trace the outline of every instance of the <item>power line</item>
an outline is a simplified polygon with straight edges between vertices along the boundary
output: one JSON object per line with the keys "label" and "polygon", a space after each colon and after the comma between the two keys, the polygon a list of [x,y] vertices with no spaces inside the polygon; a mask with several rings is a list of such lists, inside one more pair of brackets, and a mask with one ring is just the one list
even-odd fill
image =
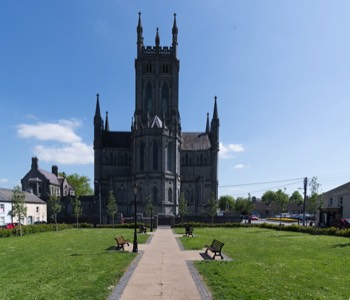
{"label": "power line", "polygon": [[247,183],[241,184],[229,185],[219,186],[219,188],[232,187],[248,186],[255,185],[260,185],[265,184],[276,183],[283,182],[294,181],[298,180],[299,181],[305,179],[303,178],[295,178],[291,179],[280,180],[270,181],[263,182],[251,183]]}

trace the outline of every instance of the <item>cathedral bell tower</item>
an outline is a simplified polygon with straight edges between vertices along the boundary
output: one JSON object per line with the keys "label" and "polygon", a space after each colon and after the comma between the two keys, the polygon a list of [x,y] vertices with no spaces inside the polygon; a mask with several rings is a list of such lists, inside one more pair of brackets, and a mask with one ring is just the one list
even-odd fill
{"label": "cathedral bell tower", "polygon": [[135,61],[135,79],[136,85],[135,108],[131,131],[131,136],[133,159],[132,171],[135,183],[140,187],[140,197],[151,199],[156,206],[159,213],[176,214],[177,204],[180,185],[179,181],[180,165],[180,155],[179,151],[181,138],[181,132],[178,95],[179,83],[179,61],[177,57],[177,41],[178,29],[176,23],[176,15],[174,14],[172,33],[172,47],[160,46],[160,37],[159,28],[156,29],[155,46],[144,46],[143,35],[143,29],[141,21],[141,13],[139,13],[137,29],[137,57]]}

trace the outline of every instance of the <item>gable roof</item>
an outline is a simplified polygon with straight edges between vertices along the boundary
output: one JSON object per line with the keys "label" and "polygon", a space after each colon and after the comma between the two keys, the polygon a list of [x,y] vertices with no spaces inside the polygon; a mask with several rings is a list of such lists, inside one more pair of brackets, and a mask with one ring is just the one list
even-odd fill
{"label": "gable roof", "polygon": [[49,180],[51,184],[57,185],[60,186],[60,183],[56,175],[50,172],[48,172],[42,169],[38,169],[38,170],[41,174],[45,176],[45,178]]}
{"label": "gable roof", "polygon": [[[0,202],[11,202],[12,200],[13,190],[10,189],[0,188]],[[25,203],[44,204],[46,204],[46,202],[40,199],[40,198],[33,194],[28,192],[23,192],[25,196]]]}
{"label": "gable roof", "polygon": [[333,189],[328,191],[323,194],[325,195],[331,194],[334,195],[341,194],[350,193],[350,182],[349,182],[347,183],[346,183]]}
{"label": "gable roof", "polygon": [[182,133],[182,141],[181,150],[191,151],[206,150],[210,149],[211,145],[210,140],[208,134],[195,132],[193,133]]}

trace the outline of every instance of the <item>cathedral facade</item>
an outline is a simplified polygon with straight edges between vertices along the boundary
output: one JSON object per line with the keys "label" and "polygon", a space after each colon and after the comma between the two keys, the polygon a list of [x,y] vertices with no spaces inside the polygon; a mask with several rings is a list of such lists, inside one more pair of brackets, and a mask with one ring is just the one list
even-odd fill
{"label": "cathedral facade", "polygon": [[179,108],[179,69],[180,65],[177,55],[177,43],[178,31],[175,14],[172,30],[172,45],[168,47],[160,47],[160,36],[157,28],[154,46],[145,46],[143,42],[143,29],[140,12],[137,27],[137,56],[135,60],[135,108],[130,131],[126,132],[118,131],[110,131],[107,113],[104,121],[101,116],[99,95],[97,95],[94,123],[94,184],[95,195],[100,197],[103,212],[110,192],[112,190],[118,205],[118,212],[126,216],[133,215],[135,198],[138,212],[143,213],[146,202],[152,202],[154,209],[154,214],[169,216],[178,216],[178,206],[181,195],[187,202],[187,214],[200,215],[206,212],[209,197],[218,197],[218,162],[219,140],[219,122],[216,96],[214,100],[213,116],[210,122],[208,113],[203,123],[204,132],[182,132]]}

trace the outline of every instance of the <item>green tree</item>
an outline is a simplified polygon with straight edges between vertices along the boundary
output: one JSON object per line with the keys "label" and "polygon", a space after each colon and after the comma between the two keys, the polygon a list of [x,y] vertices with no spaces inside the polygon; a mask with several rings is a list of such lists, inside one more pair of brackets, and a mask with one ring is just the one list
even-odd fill
{"label": "green tree", "polygon": [[289,201],[289,199],[288,194],[287,194],[283,191],[280,189],[275,193],[276,197],[275,202],[277,205],[278,209],[280,213],[280,221],[281,223],[282,213],[285,212],[286,207]]}
{"label": "green tree", "polygon": [[219,200],[219,204],[220,210],[225,211],[232,211],[234,208],[234,198],[232,196],[228,195],[222,195],[224,196],[220,196]]}
{"label": "green tree", "polygon": [[265,192],[262,197],[262,201],[267,204],[269,204],[275,202],[276,202],[276,193],[273,191],[269,190]]}
{"label": "green tree", "polygon": [[152,233],[153,229],[153,218],[154,206],[150,195],[147,195],[146,198],[145,212],[146,216],[150,217],[150,230]]}
{"label": "green tree", "polygon": [[20,186],[15,186],[17,187],[14,187],[12,196],[11,200],[12,204],[12,208],[9,212],[8,215],[9,215],[13,218],[17,218],[19,223],[20,234],[22,237],[22,225],[21,223],[23,218],[26,217],[27,213],[27,208],[25,204],[25,193],[21,190]]}
{"label": "green tree", "polygon": [[75,216],[76,220],[76,225],[78,229],[79,223],[79,218],[82,214],[82,209],[81,202],[78,197],[74,197],[73,199],[72,197],[72,201],[73,215]]}
{"label": "green tree", "polygon": [[108,195],[106,209],[107,215],[111,217],[113,226],[114,228],[115,221],[114,223],[116,212],[117,214],[118,208],[117,202],[115,198],[112,190],[110,190]]}
{"label": "green tree", "polygon": [[301,195],[299,191],[294,191],[292,195],[289,198],[289,202],[293,202],[299,205],[301,205],[302,204],[304,200],[302,195]]}
{"label": "green tree", "polygon": [[52,218],[54,220],[56,227],[56,231],[58,231],[57,215],[61,210],[61,208],[60,197],[56,195],[50,195],[48,201],[48,211],[51,219]]}
{"label": "green tree", "polygon": [[250,215],[254,209],[255,207],[255,206],[254,202],[248,199],[249,198],[238,197],[235,202],[235,211],[239,212],[243,215]]}
{"label": "green tree", "polygon": [[211,223],[213,223],[214,216],[217,215],[218,203],[218,201],[215,196],[213,192],[211,195],[211,196],[208,201],[208,205],[209,209],[208,212],[211,217]]}
{"label": "green tree", "polygon": [[315,177],[312,177],[309,183],[310,195],[308,198],[307,204],[307,211],[312,214],[316,214],[317,206],[321,207],[323,204],[323,195],[319,193],[320,187],[321,186],[318,182],[318,180],[317,176],[313,176]]}
{"label": "green tree", "polygon": [[75,173],[76,174],[68,175],[66,177],[69,183],[73,188],[75,192],[75,196],[77,196],[79,198],[84,195],[93,195],[93,191],[90,185],[90,179],[86,176],[82,176]]}
{"label": "green tree", "polygon": [[181,224],[183,227],[183,221],[184,217],[187,213],[187,202],[182,192],[180,195],[178,207],[179,209],[179,213],[181,217]]}

